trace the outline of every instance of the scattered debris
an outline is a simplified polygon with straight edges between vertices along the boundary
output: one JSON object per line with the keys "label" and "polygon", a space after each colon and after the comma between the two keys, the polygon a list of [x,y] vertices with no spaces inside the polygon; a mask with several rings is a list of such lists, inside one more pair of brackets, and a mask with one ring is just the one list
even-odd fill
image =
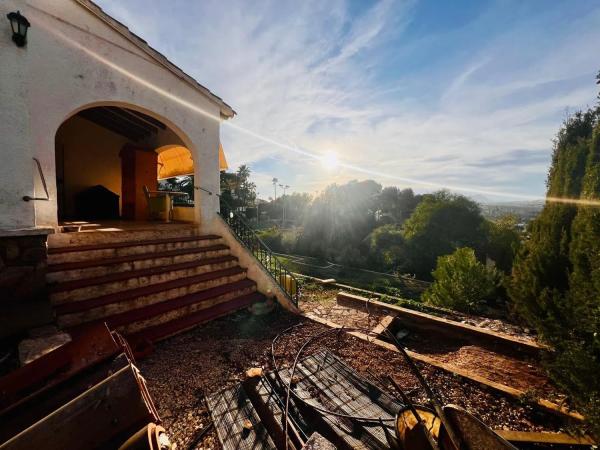
{"label": "scattered debris", "polygon": [[251,368],[247,370],[246,375],[249,378],[257,377],[261,377],[263,375],[263,371],[262,368],[258,367],[254,367],[256,368]]}
{"label": "scattered debris", "polygon": [[[147,448],[151,450],[167,450],[173,448],[164,429],[156,424],[160,421],[159,416],[127,343],[118,333],[112,332],[102,323],[83,330],[71,340],[0,378],[0,444],[0,448],[13,450],[38,448],[59,449],[120,448]],[[144,442],[144,447],[135,446]]]}

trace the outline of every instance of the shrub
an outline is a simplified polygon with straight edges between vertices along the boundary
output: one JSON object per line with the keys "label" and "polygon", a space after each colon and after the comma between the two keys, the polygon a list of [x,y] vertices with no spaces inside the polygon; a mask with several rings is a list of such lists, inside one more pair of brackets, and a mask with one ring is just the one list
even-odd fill
{"label": "shrub", "polygon": [[485,304],[497,300],[500,283],[500,276],[495,268],[485,266],[477,260],[474,250],[463,246],[450,255],[442,256],[437,259],[437,266],[433,273],[434,283],[423,293],[423,300],[427,303],[464,312],[479,312]]}

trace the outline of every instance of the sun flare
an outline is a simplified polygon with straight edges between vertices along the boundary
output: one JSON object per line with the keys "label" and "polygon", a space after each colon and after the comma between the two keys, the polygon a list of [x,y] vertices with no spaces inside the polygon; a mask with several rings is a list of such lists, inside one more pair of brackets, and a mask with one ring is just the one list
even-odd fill
{"label": "sun flare", "polygon": [[337,155],[333,152],[326,152],[320,159],[320,160],[322,167],[328,170],[332,170],[338,167],[339,163],[339,161]]}

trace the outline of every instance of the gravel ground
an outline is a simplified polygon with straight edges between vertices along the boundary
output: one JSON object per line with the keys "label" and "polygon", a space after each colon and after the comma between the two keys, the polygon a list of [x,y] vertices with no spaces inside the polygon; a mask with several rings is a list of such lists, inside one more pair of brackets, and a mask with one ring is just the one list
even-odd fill
{"label": "gravel ground", "polygon": [[[307,338],[325,329],[323,325],[282,312],[274,312],[267,316],[255,317],[244,311],[209,323],[159,343],[151,356],[139,363],[166,428],[179,449],[220,449],[215,432],[211,430],[195,445],[197,435],[211,422],[203,400],[205,396],[242,381],[246,369],[253,367],[271,368],[271,342],[275,336],[293,324],[300,324],[278,341],[276,352],[279,364],[290,366],[299,348]],[[491,392],[477,385],[427,365],[420,365],[427,380],[446,402],[461,405],[477,415],[491,427],[527,431],[558,431],[567,425],[560,419],[542,412],[526,403]],[[342,358],[363,376],[393,392],[393,387],[384,384],[379,378],[383,375],[391,375],[415,402],[423,402],[426,397],[399,354],[342,333],[340,338],[331,336],[308,347],[307,354],[326,347]]]}

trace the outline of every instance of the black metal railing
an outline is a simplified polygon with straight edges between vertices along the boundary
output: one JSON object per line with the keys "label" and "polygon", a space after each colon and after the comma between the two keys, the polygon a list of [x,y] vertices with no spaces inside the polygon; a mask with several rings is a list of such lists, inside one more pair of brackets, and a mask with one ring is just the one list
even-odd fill
{"label": "black metal railing", "polygon": [[235,212],[230,210],[219,214],[228,225],[238,240],[250,251],[282,289],[293,303],[297,306],[300,294],[298,279],[286,268],[265,243],[261,240],[252,227],[248,224]]}

